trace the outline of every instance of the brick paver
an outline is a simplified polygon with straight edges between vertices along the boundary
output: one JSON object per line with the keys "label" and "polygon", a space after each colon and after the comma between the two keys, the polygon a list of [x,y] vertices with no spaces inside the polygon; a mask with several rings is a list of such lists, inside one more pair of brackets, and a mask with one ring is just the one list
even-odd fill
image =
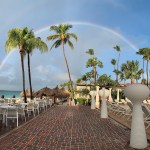
{"label": "brick paver", "polygon": [[92,110],[87,106],[56,106],[49,109],[44,113],[41,114],[32,120],[23,125],[17,129],[13,130],[12,132],[5,136],[0,139],[0,150],[123,150],[128,149],[126,146],[129,141],[130,131],[126,128],[116,123],[110,119],[101,119],[98,110]]}

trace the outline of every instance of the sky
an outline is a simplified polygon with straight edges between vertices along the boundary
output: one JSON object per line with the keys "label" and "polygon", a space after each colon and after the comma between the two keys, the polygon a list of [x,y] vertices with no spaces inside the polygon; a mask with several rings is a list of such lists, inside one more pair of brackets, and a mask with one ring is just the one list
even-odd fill
{"label": "sky", "polygon": [[[35,91],[46,86],[53,88],[60,84],[68,81],[68,75],[61,47],[50,51],[50,49],[52,42],[47,42],[46,37],[54,33],[48,30],[51,25],[56,25],[62,23],[68,23],[73,25],[73,28],[69,31],[75,33],[78,37],[78,41],[72,40],[75,49],[71,50],[66,44],[65,50],[69,65],[72,79],[74,82],[85,73],[92,69],[92,68],[87,69],[85,66],[86,62],[89,57],[85,52],[90,48],[95,49],[95,55],[103,62],[104,66],[102,69],[98,69],[99,76],[105,73],[115,79],[115,76],[113,72],[113,67],[110,62],[112,58],[116,59],[118,57],[118,53],[112,48],[116,45],[120,45],[121,49],[120,65],[128,60],[138,60],[140,63],[140,67],[142,67],[142,60],[140,56],[136,55],[136,51],[140,48],[149,47],[150,39],[150,10],[149,8],[150,4],[149,0],[96,0],[27,0],[6,0],[0,2],[0,45],[0,90],[22,90],[22,81],[20,57],[19,56],[18,49],[14,50],[8,55],[5,51],[5,43],[7,39],[7,34],[10,29],[18,27],[23,28],[27,26],[29,29],[33,29],[37,37],[41,37],[43,41],[47,43],[49,50],[47,53],[41,53],[35,49],[31,57],[31,71],[33,88]],[[27,66],[27,60],[25,57],[25,72],[26,88],[29,88]]]}

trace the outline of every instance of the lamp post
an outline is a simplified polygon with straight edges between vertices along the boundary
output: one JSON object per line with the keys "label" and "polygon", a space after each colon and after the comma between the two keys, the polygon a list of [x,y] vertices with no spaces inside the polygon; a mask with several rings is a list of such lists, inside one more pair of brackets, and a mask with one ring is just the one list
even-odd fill
{"label": "lamp post", "polygon": [[101,110],[101,118],[108,118],[107,104],[106,99],[109,95],[110,91],[104,88],[101,88],[103,89],[99,91],[99,95],[100,95],[102,99]]}
{"label": "lamp post", "polygon": [[95,97],[97,93],[96,91],[90,91],[90,94],[92,98],[91,105],[91,109],[95,109]]}
{"label": "lamp post", "polygon": [[143,115],[142,106],[141,108],[142,101],[148,98],[150,93],[149,88],[147,86],[140,84],[132,84],[128,86],[126,86],[124,92],[126,97],[132,101],[133,105],[132,119],[131,128],[130,145],[131,147],[139,149],[143,149],[147,147],[147,141],[145,128]]}

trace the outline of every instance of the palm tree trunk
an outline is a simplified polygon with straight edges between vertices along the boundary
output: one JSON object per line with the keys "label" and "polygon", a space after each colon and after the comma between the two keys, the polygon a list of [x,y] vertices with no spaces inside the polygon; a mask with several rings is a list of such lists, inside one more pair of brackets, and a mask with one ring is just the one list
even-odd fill
{"label": "palm tree trunk", "polygon": [[134,78],[131,78],[131,84],[134,84]]}
{"label": "palm tree trunk", "polygon": [[24,65],[23,55],[21,51],[20,53],[21,59],[22,72],[22,76],[23,88],[24,98],[24,102],[27,103],[27,99],[25,89],[25,78]]}
{"label": "palm tree trunk", "polygon": [[64,58],[66,63],[68,74],[70,84],[71,88],[72,89],[70,89],[72,94],[72,98],[74,98],[73,87],[71,77],[69,68],[67,60],[65,53],[64,46],[64,41],[62,41],[62,47]]}
{"label": "palm tree trunk", "polygon": [[143,60],[143,72],[142,77],[144,80],[144,57]]}
{"label": "palm tree trunk", "polygon": [[30,64],[30,57],[29,53],[27,53],[28,59],[28,75],[29,79],[30,91],[30,97],[31,101],[33,97],[32,94],[32,88],[31,77]]}
{"label": "palm tree trunk", "polygon": [[93,69],[94,73],[94,84],[96,87],[96,67],[95,65]]}
{"label": "palm tree trunk", "polygon": [[147,74],[147,87],[149,84],[149,79],[148,66],[149,60],[147,60],[146,72]]}
{"label": "palm tree trunk", "polygon": [[[117,72],[119,68],[119,63],[120,55],[120,51],[119,54],[117,64]],[[118,84],[118,74],[116,74],[116,80]]]}

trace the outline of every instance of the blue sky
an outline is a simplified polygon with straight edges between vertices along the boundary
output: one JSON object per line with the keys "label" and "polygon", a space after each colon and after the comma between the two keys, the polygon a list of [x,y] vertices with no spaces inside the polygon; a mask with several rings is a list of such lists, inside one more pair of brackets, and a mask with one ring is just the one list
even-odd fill
{"label": "blue sky", "polygon": [[[98,70],[99,74],[107,73],[114,78],[114,74],[112,73],[113,67],[110,63],[112,58],[117,58],[117,53],[113,48],[116,44],[120,45],[122,51],[121,53],[120,64],[128,60],[137,60],[141,61],[141,57],[136,55],[135,56],[136,49],[144,47],[149,47],[150,39],[150,20],[149,22],[150,12],[149,8],[150,4],[150,0],[83,0],[29,0],[31,1],[23,0],[6,0],[1,2],[0,9],[0,23],[1,21],[0,30],[0,61],[2,65],[0,71],[0,89],[15,90],[22,90],[21,68],[19,55],[16,50],[15,52],[8,56],[5,52],[5,42],[7,38],[7,34],[8,30],[17,27],[22,28],[26,26],[36,31],[57,23],[67,22],[68,23],[73,24],[73,28],[70,32],[76,33],[78,37],[78,42],[73,41],[75,48],[72,52],[66,45],[66,53],[68,60],[72,77],[74,81],[83,74],[89,70],[85,68],[85,63],[89,56],[85,52],[88,48],[93,48],[98,58],[102,60],[104,64],[104,68]],[[37,90],[45,86],[54,87],[59,84],[67,81],[68,77],[64,60],[61,49],[61,47],[50,52],[41,55],[39,51],[36,49],[31,58],[32,81],[34,90]],[[52,33],[46,29],[35,35],[41,36],[44,41],[46,41],[46,37]],[[26,87],[29,87],[28,82],[26,60],[25,58],[26,78]],[[47,41],[48,46],[50,47],[52,43]],[[115,35],[116,32],[120,36]],[[134,49],[132,46],[137,47]],[[4,64],[4,59],[6,60]]]}

